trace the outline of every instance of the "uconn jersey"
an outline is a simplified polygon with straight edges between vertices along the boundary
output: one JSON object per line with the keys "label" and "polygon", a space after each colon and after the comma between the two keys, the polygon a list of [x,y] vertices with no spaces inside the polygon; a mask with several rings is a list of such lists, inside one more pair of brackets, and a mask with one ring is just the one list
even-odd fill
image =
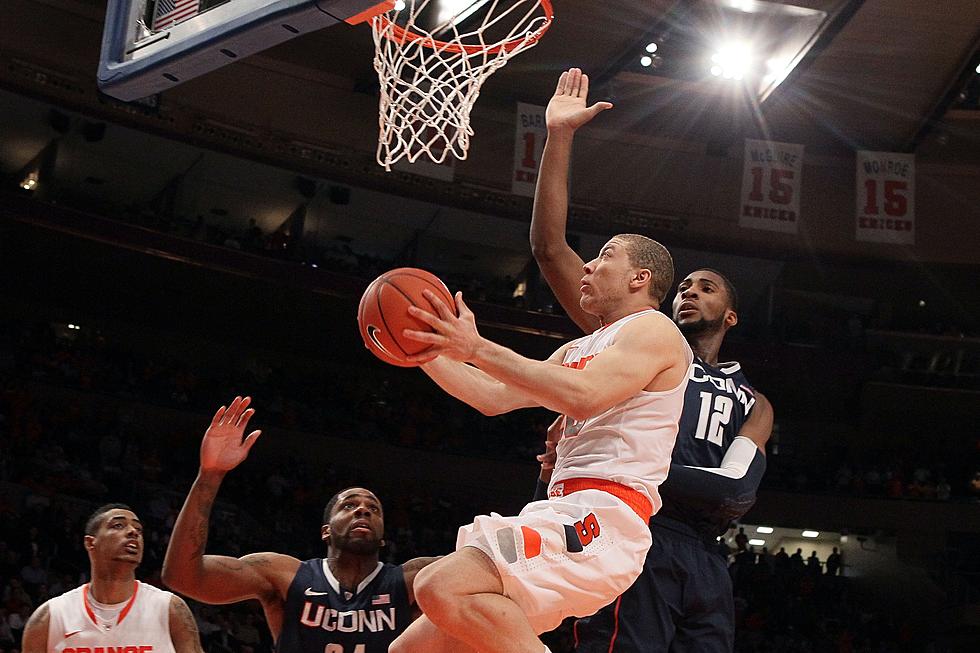
{"label": "uconn jersey", "polygon": [[[672,462],[681,465],[713,468],[718,467],[732,442],[737,436],[755,404],[755,394],[737,362],[720,363],[717,367],[710,365],[696,356],[691,366],[677,438],[672,455]],[[685,523],[712,537],[725,530],[732,519],[744,514],[747,501],[754,501],[754,497],[732,497],[722,505],[695,505],[681,497],[670,495],[669,483],[661,487],[665,500],[661,514]]]}
{"label": "uconn jersey", "polygon": [[325,559],[311,559],[301,564],[289,588],[285,604],[282,630],[276,648],[277,653],[385,653],[391,643],[411,622],[412,616],[402,567],[378,562],[377,568],[352,592],[344,590],[330,571]]}

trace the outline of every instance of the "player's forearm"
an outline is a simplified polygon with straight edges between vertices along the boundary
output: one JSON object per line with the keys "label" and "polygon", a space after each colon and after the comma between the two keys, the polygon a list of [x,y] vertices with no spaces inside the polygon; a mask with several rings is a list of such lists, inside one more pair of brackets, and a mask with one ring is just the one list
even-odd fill
{"label": "player's forearm", "polygon": [[733,442],[718,468],[694,467],[672,464],[667,479],[659,488],[665,502],[673,498],[712,506],[719,505],[727,501],[743,500],[755,496],[766,468],[766,458],[752,441],[744,437],[739,437]]}
{"label": "player's forearm", "polygon": [[600,326],[598,319],[584,311],[579,304],[583,261],[579,255],[568,245],[566,237],[568,206],[568,178],[572,145],[572,133],[567,131],[551,131],[543,153],[536,191],[530,231],[530,239],[533,255],[545,279],[569,317],[586,333],[590,333]]}
{"label": "player's forearm", "polygon": [[578,371],[548,362],[528,359],[507,348],[483,338],[472,360],[477,367],[491,377],[528,397],[533,403],[576,419],[584,419],[598,412],[596,408],[597,395],[594,388],[590,388],[583,375]]}
{"label": "player's forearm", "polygon": [[569,131],[561,131],[550,134],[544,148],[535,192],[530,235],[530,242],[535,258],[546,262],[556,248],[567,247],[566,234],[568,204],[568,181],[572,144],[574,133]]}
{"label": "player's forearm", "polygon": [[208,539],[210,514],[224,475],[218,472],[199,471],[175,523],[165,557],[162,572],[163,581],[171,588],[189,595],[200,582],[204,574],[204,553]]}
{"label": "player's forearm", "polygon": [[422,366],[423,371],[447,393],[486,415],[500,414],[523,406],[524,402],[517,402],[518,395],[508,389],[501,383],[480,370],[463,363],[440,357]]}

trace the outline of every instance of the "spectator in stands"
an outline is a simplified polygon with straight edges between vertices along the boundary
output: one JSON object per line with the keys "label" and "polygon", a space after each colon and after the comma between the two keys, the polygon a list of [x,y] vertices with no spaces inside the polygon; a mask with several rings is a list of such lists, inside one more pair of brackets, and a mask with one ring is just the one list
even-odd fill
{"label": "spectator in stands", "polygon": [[826,568],[826,574],[832,576],[836,576],[840,570],[841,564],[841,556],[836,546],[834,547],[831,554],[828,557],[825,564]]}
{"label": "spectator in stands", "polygon": [[821,564],[818,558],[816,551],[812,551],[811,555],[807,559],[806,565],[808,573],[812,575],[820,575],[821,571]]}

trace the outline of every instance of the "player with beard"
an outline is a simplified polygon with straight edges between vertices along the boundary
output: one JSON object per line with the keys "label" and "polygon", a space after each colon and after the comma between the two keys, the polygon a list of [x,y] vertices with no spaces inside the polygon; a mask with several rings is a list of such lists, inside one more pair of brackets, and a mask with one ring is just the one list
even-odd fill
{"label": "player with beard", "polygon": [[[765,445],[772,431],[773,409],[765,397],[751,387],[737,362],[719,363],[719,352],[726,333],[738,323],[738,296],[731,282],[717,270],[701,268],[688,275],[679,285],[672,306],[674,320],[695,352],[668,477],[660,487],[665,505],[649,520],[653,541],[641,577],[613,603],[576,623],[577,652],[730,652],[734,646],[734,610],[731,582],[724,559],[715,553],[715,538],[751,507],[765,468]],[[578,299],[582,260],[567,243],[568,173],[574,132],[612,104],[603,101],[587,107],[588,77],[574,68],[562,74],[546,113],[548,132],[536,193],[531,230],[532,250],[544,276],[570,317],[588,334],[603,326],[595,317],[581,310]],[[537,497],[546,495],[556,445],[549,441],[544,455]]]}
{"label": "player with beard", "polygon": [[156,653],[202,653],[196,622],[185,602],[179,597],[136,580],[135,571],[143,558],[143,526],[138,517],[125,504],[113,503],[97,508],[86,522],[84,544],[90,560],[90,582],[47,601],[33,613],[23,633],[22,650],[26,653],[73,653],[77,651],[126,650],[152,651]]}
{"label": "player with beard", "polygon": [[371,491],[356,487],[344,489],[330,499],[324,511],[320,537],[327,545],[327,558],[302,561],[288,555],[270,552],[249,554],[240,558],[205,554],[210,514],[223,477],[243,461],[260,434],[260,430],[242,437],[253,413],[249,397],[237,397],[228,408],[220,407],[202,441],[199,472],[176,522],[164,561],[163,580],[173,589],[204,603],[223,604],[252,599],[260,601],[278,653],[383,653],[414,617],[413,585],[416,573],[435,558],[417,558],[399,566],[379,562],[379,550],[383,546],[384,522],[381,503]]}

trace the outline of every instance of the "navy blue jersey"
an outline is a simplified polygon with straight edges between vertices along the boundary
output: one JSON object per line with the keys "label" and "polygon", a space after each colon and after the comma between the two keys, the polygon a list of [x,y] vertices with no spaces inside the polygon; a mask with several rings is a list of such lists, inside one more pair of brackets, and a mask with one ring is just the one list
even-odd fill
{"label": "navy blue jersey", "polygon": [[379,563],[377,570],[366,578],[354,592],[343,590],[322,559],[311,559],[301,564],[289,588],[285,604],[282,629],[276,648],[277,653],[386,653],[392,641],[406,629],[412,619],[412,612],[401,566]]}
{"label": "navy blue jersey", "polygon": [[[737,436],[755,404],[754,392],[737,362],[722,363],[714,367],[696,356],[692,364],[675,446],[672,455],[672,464],[713,468],[718,467],[732,442]],[[714,536],[726,529],[730,520],[744,514],[746,507],[733,505],[710,506],[689,504],[680,497],[671,496],[669,479],[660,489],[664,502],[660,514],[688,524],[708,535]]]}

